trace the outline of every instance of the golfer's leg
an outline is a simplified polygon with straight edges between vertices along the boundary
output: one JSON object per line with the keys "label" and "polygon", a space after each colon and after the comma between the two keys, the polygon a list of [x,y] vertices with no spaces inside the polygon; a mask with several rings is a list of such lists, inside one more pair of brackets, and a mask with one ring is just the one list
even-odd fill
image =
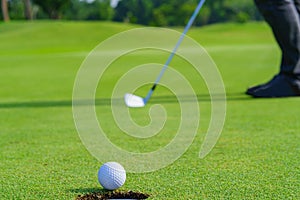
{"label": "golfer's leg", "polygon": [[294,0],[296,8],[298,12],[299,18],[300,16],[300,0]]}
{"label": "golfer's leg", "polygon": [[300,0],[255,0],[257,6],[260,11],[272,29],[275,37],[282,51],[282,61],[281,65],[280,72],[289,75],[296,75],[300,78],[300,20],[299,16],[300,6]]}

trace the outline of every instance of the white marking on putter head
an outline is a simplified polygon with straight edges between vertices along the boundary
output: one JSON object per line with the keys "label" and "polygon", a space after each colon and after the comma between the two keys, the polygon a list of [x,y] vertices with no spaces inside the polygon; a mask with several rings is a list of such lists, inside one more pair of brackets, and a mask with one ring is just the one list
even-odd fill
{"label": "white marking on putter head", "polygon": [[132,94],[126,93],[124,97],[126,106],[129,107],[136,108],[140,107],[144,107],[145,105],[144,99],[138,96]]}

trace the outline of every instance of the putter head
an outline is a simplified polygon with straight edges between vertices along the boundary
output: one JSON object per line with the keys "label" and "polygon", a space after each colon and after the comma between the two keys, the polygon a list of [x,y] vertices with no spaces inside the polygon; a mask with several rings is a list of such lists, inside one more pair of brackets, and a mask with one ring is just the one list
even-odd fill
{"label": "putter head", "polygon": [[129,107],[136,108],[143,107],[145,106],[145,102],[144,99],[138,96],[132,94],[126,93],[124,97],[126,106]]}

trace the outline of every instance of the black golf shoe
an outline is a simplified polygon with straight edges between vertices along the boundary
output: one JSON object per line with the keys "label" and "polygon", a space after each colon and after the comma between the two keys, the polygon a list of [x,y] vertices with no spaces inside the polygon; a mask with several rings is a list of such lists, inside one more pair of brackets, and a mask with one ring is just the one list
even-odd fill
{"label": "black golf shoe", "polygon": [[258,97],[265,98],[288,97],[299,96],[300,96],[300,79],[283,74],[278,74],[280,75],[276,75],[273,79],[266,83],[261,85],[256,86],[249,88],[246,92],[246,94],[253,96],[251,97],[260,98]]}

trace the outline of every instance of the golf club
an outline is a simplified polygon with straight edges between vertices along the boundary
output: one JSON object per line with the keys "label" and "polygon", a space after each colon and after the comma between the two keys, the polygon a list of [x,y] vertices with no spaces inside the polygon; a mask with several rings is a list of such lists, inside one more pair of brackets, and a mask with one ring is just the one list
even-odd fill
{"label": "golf club", "polygon": [[169,65],[174,56],[176,52],[183,40],[186,34],[192,25],[199,12],[203,5],[205,1],[206,0],[200,0],[194,12],[180,37],[172,52],[168,58],[164,66],[161,71],[152,87],[145,98],[140,97],[133,94],[126,93],[124,97],[125,101],[125,104],[129,107],[136,107],[134,108],[140,107],[144,107],[147,103],[152,95],[158,83],[162,77],[165,71]]}

